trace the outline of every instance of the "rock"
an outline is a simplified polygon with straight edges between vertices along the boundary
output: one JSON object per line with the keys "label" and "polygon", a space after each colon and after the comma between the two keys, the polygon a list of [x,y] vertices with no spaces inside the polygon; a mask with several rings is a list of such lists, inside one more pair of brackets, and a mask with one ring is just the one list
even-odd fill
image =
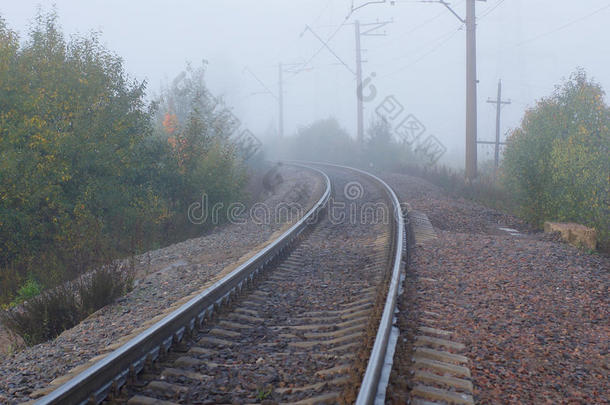
{"label": "rock", "polygon": [[591,250],[595,250],[597,245],[597,234],[596,230],[576,223],[567,223],[545,222],[544,225],[544,229],[545,233],[560,232],[563,240],[577,247],[584,246]]}

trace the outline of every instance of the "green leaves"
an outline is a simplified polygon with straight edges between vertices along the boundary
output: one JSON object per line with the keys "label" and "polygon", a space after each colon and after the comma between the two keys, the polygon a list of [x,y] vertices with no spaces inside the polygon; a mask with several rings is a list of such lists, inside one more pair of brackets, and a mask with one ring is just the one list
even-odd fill
{"label": "green leaves", "polygon": [[514,131],[508,141],[503,164],[503,180],[520,202],[523,214],[528,220],[539,223],[548,220],[571,221],[595,227],[605,240],[609,239],[610,226],[608,212],[610,157],[608,150],[610,146],[610,110],[604,101],[604,92],[600,86],[587,78],[583,71],[577,71],[550,97],[539,102],[536,107],[526,112],[521,127]]}
{"label": "green leaves", "polygon": [[237,198],[245,179],[244,169],[225,140],[230,135],[231,125],[226,107],[209,95],[203,80],[203,69],[187,69],[188,74],[176,81],[158,104],[162,107],[177,106],[181,108],[174,137],[184,140],[184,149],[178,153],[168,142],[168,137],[154,132],[156,119],[154,109],[145,102],[145,83],[132,80],[125,73],[121,58],[101,45],[97,34],[64,37],[55,12],[40,12],[25,41],[20,44],[17,36],[0,18],[0,301],[9,302],[19,286],[32,274],[47,287],[74,277],[114,258],[142,251],[152,246],[177,241],[204,231],[186,222],[187,207],[195,201],[200,201],[204,190],[217,201],[230,202]]}

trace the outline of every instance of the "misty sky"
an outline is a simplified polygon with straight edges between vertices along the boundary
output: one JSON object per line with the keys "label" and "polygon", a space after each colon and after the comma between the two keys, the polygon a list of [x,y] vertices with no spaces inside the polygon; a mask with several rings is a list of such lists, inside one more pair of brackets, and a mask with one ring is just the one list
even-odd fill
{"label": "misty sky", "polygon": [[[247,128],[260,135],[277,129],[277,103],[244,67],[249,69],[277,94],[278,63],[302,63],[311,59],[308,69],[297,74],[285,73],[286,134],[317,119],[335,116],[349,132],[356,133],[355,76],[325,49],[312,59],[322,44],[309,32],[302,34],[307,24],[325,39],[336,33],[329,44],[350,69],[355,70],[355,39],[353,21],[357,19],[364,23],[394,20],[382,29],[387,35],[362,38],[365,78],[374,72],[378,98],[366,104],[365,119],[369,124],[376,108],[385,96],[393,95],[451,150],[445,157],[458,165],[463,165],[465,93],[465,32],[456,18],[441,5],[411,0],[397,0],[393,7],[389,3],[370,5],[357,11],[346,21],[352,0],[203,0],[199,1],[115,0],[0,0],[0,13],[12,29],[25,34],[39,4],[48,9],[55,3],[65,33],[101,30],[103,43],[124,58],[126,69],[133,78],[148,80],[149,93],[157,92],[162,82],[177,75],[189,60],[196,64],[205,58],[208,62],[208,85],[216,95],[222,95]],[[485,102],[490,97],[495,99],[498,79],[504,82],[504,97],[514,102],[503,109],[502,133],[519,125],[524,110],[538,99],[552,93],[554,86],[580,66],[608,91],[610,84],[610,2],[606,0],[490,0],[477,3],[478,27],[479,139],[493,140],[495,128],[495,107]],[[453,0],[452,5],[460,15],[465,16],[465,0]],[[479,146],[480,160],[493,158],[492,150]],[[366,1],[354,1],[356,6]]]}

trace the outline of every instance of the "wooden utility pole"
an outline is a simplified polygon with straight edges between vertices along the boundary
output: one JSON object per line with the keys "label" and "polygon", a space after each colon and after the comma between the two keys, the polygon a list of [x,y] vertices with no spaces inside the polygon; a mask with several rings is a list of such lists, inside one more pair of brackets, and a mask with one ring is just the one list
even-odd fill
{"label": "wooden utility pole", "polygon": [[476,178],[477,172],[477,80],[476,57],[476,19],[475,0],[467,0],[466,20],[467,34],[467,59],[466,118],[466,140],[465,173],[467,179],[472,180]]}
{"label": "wooden utility pole", "polygon": [[498,83],[497,99],[495,100],[488,99],[486,103],[496,104],[496,124],[495,145],[494,158],[495,168],[498,169],[499,165],[499,151],[501,143],[500,140],[500,133],[501,113],[501,109],[502,105],[506,105],[511,104],[511,100],[503,101],[502,98],[502,84],[500,79]]}
{"label": "wooden utility pole", "polygon": [[278,129],[279,137],[283,139],[284,131],[284,116],[283,93],[284,95],[283,88],[283,67],[280,61],[278,72],[279,70],[278,93],[279,114],[278,123]]}
{"label": "wooden utility pole", "polygon": [[362,67],[360,23],[357,19],[355,22],[356,56],[356,74],[357,96],[357,139],[358,143],[364,143],[364,124],[363,119],[364,113],[362,89]]}

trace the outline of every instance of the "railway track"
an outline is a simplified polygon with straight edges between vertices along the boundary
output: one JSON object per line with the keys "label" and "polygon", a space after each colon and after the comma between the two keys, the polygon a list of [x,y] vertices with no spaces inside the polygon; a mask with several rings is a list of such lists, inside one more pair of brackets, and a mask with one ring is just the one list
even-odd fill
{"label": "railway track", "polygon": [[307,404],[330,403],[373,403],[377,394],[383,399],[384,383],[382,373],[394,312],[405,238],[403,221],[398,201],[389,187],[375,176],[349,168],[323,166],[319,174],[325,178],[327,186],[319,201],[283,235],[234,271],[140,335],[37,402],[41,404],[100,403],[105,401],[134,404],[209,403],[288,403]]}

